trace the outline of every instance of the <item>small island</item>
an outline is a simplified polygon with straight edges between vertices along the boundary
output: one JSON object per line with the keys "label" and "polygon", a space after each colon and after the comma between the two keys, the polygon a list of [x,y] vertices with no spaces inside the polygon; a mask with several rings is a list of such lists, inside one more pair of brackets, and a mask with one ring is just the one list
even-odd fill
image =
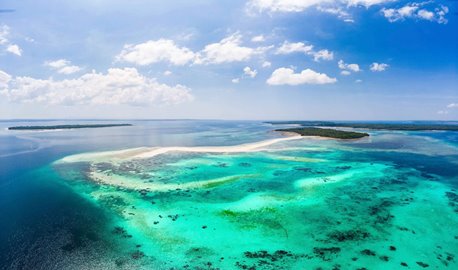
{"label": "small island", "polygon": [[274,131],[285,132],[291,132],[299,134],[302,136],[315,136],[331,138],[340,139],[357,139],[369,136],[369,133],[354,132],[350,131],[344,131],[340,130],[323,128],[307,127],[298,127],[300,128],[277,129]]}
{"label": "small island", "polygon": [[371,129],[375,130],[412,131],[458,131],[458,125],[444,124],[428,124],[419,122],[413,123],[371,123],[349,122],[342,122],[320,121],[274,121],[272,122],[265,122],[274,125],[293,125],[291,124],[307,127],[343,127],[352,128]]}
{"label": "small island", "polygon": [[8,127],[8,130],[47,130],[66,129],[71,129],[92,128],[96,128],[115,127],[128,126],[132,126],[132,124],[75,124],[73,125],[60,125],[40,126],[18,126]]}

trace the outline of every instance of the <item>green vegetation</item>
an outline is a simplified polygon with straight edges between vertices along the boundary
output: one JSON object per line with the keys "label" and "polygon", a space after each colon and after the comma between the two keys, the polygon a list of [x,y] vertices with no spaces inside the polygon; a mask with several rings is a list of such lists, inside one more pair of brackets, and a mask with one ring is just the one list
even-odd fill
{"label": "green vegetation", "polygon": [[340,127],[359,128],[381,130],[390,130],[413,131],[426,131],[439,130],[454,131],[458,131],[458,125],[442,124],[428,124],[416,122],[407,124],[401,123],[362,123],[340,122],[316,121],[278,121],[273,122],[266,122],[274,125],[293,124],[304,126],[313,127]]}
{"label": "green vegetation", "polygon": [[8,130],[45,130],[66,129],[70,129],[89,128],[98,128],[111,127],[128,126],[132,126],[132,124],[83,124],[79,125],[77,124],[75,125],[62,125],[42,126],[17,126],[9,127]]}
{"label": "green vegetation", "polygon": [[355,139],[362,138],[370,135],[366,133],[365,133],[345,131],[333,129],[320,128],[310,127],[306,127],[300,128],[302,127],[299,128],[281,129],[274,130],[276,131],[287,132],[293,132],[301,135],[302,136],[315,136],[332,138],[341,139]]}

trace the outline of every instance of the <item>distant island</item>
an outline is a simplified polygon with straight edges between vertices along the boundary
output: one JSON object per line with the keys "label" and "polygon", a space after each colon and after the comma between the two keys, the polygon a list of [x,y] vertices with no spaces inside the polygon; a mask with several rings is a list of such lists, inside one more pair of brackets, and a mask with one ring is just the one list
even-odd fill
{"label": "distant island", "polygon": [[367,133],[355,132],[324,128],[308,127],[298,127],[300,128],[277,129],[274,131],[285,132],[291,132],[299,134],[302,136],[315,136],[331,138],[340,139],[357,139],[369,136],[369,134]]}
{"label": "distant island", "polygon": [[339,127],[358,128],[380,130],[388,130],[411,131],[431,131],[435,130],[442,131],[458,131],[458,125],[443,124],[427,124],[415,123],[411,124],[393,123],[357,123],[345,122],[311,121],[273,121],[271,122],[265,122],[270,124],[277,125],[293,124],[300,125],[306,127]]}
{"label": "distant island", "polygon": [[8,130],[47,130],[66,129],[71,129],[92,128],[96,128],[113,127],[128,126],[132,126],[132,124],[76,124],[74,125],[60,125],[40,126],[18,126],[8,127]]}

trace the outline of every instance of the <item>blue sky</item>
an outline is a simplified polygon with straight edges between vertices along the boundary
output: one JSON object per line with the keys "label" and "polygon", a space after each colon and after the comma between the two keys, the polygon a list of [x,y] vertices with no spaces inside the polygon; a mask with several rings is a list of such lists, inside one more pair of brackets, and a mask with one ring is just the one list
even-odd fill
{"label": "blue sky", "polygon": [[338,0],[158,1],[111,1],[105,0],[69,1],[5,0],[0,3],[0,61],[0,118],[195,118],[218,119],[296,119],[363,120],[458,119],[458,30],[457,1]]}

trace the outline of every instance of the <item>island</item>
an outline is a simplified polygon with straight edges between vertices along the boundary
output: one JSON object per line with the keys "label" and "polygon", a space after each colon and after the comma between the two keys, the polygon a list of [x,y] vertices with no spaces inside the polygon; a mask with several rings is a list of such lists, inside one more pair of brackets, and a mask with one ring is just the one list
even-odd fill
{"label": "island", "polygon": [[384,130],[414,131],[458,131],[458,125],[444,124],[436,124],[414,123],[366,123],[344,122],[317,121],[316,121],[275,121],[271,122],[265,122],[274,125],[298,125],[306,127],[336,127],[359,128],[363,129]]}
{"label": "island", "polygon": [[367,133],[356,132],[339,130],[333,129],[324,128],[308,127],[299,127],[297,128],[277,129],[274,131],[285,132],[290,132],[299,134],[302,136],[315,136],[331,138],[340,139],[357,139],[369,136],[369,134]]}
{"label": "island", "polygon": [[47,130],[66,129],[71,129],[92,128],[96,128],[115,127],[128,126],[132,126],[132,124],[74,124],[72,125],[59,125],[39,126],[18,126],[8,127],[8,130]]}

